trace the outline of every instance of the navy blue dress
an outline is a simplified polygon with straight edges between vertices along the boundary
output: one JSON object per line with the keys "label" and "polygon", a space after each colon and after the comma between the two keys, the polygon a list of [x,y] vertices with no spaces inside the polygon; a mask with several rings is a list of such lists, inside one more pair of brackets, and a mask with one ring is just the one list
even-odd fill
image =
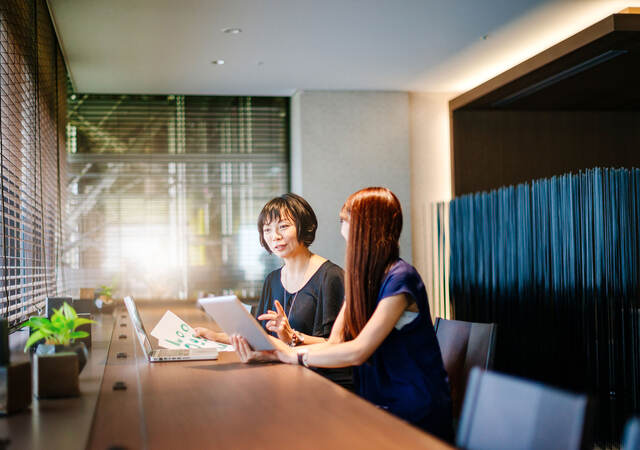
{"label": "navy blue dress", "polygon": [[366,363],[354,368],[354,382],[356,392],[364,398],[430,433],[450,442],[453,438],[450,390],[447,375],[444,369],[441,354],[432,323],[424,283],[415,268],[400,258],[394,263],[382,282],[376,305],[383,299],[400,294],[405,294],[417,304],[419,313],[405,312],[399,322]]}

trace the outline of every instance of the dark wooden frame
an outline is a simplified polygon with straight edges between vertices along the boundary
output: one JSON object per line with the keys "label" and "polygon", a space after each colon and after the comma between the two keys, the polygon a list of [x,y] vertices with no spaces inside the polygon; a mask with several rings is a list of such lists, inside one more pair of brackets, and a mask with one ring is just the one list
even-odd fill
{"label": "dark wooden frame", "polygon": [[[640,14],[638,9],[629,9],[604,19],[461,95],[449,101],[452,193],[455,196],[596,166],[631,166],[640,164],[640,155],[628,148],[637,148],[640,137],[635,131],[640,125],[640,90],[635,84],[619,85],[621,80],[640,74]],[[603,55],[605,62],[554,83],[553,78],[564,71],[569,71]],[[552,80],[551,85],[506,105],[499,102],[546,80]],[[554,139],[550,132],[559,137],[557,145],[544,141],[545,150],[538,160],[534,159],[535,145],[526,143],[541,138]],[[504,158],[505,152],[520,149],[522,160]],[[562,92],[568,87],[582,94],[562,99]],[[579,140],[585,128],[590,133],[588,139]],[[630,68],[628,76],[621,74],[621,67]],[[545,132],[542,128],[555,125],[556,129]],[[607,52],[615,52],[608,61]],[[613,149],[611,155],[604,147]],[[476,160],[480,156],[480,165]]]}

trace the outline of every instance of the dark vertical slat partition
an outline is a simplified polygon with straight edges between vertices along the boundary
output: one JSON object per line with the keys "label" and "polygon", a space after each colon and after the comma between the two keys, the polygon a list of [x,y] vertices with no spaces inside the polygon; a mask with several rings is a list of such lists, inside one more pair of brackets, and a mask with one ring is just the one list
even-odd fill
{"label": "dark vertical slat partition", "polygon": [[640,412],[640,330],[639,326],[640,214],[640,169],[595,169],[531,182],[484,193],[466,195],[454,199],[450,205],[450,287],[455,319],[477,322],[496,322],[499,326],[496,359],[497,370],[532,378],[567,389],[589,393],[597,400],[595,434],[598,445],[605,448],[617,446],[624,422],[629,416]]}

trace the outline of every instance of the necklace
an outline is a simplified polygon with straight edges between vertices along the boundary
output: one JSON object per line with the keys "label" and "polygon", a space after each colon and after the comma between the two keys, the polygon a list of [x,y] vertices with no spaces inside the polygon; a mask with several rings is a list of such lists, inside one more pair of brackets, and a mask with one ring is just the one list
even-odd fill
{"label": "necklace", "polygon": [[[294,294],[293,300],[291,302],[288,313],[287,318],[290,322],[293,311],[293,307],[295,303],[299,290]],[[286,299],[286,290],[283,286],[283,289],[285,296],[284,298]]]}
{"label": "necklace", "polygon": [[[293,299],[290,304],[289,310],[287,316],[287,318],[290,322],[293,311],[293,308],[299,292],[304,287],[304,283],[303,286],[295,292]],[[306,278],[306,275],[310,265],[311,257],[308,258],[305,269],[303,273],[303,282]],[[283,281],[283,299],[285,302],[285,309],[286,307],[286,296],[287,292]],[[286,273],[288,279],[288,270]],[[284,272],[284,266],[283,269]]]}

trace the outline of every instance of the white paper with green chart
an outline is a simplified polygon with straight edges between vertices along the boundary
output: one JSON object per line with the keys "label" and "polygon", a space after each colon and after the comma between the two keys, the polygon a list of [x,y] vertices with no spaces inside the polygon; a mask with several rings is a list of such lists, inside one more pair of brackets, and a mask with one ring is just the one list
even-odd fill
{"label": "white paper with green chart", "polygon": [[220,351],[234,351],[231,345],[208,340],[204,338],[195,336],[194,329],[172,312],[168,310],[151,332],[151,335],[157,338],[159,347],[171,349],[191,349],[214,348]]}

